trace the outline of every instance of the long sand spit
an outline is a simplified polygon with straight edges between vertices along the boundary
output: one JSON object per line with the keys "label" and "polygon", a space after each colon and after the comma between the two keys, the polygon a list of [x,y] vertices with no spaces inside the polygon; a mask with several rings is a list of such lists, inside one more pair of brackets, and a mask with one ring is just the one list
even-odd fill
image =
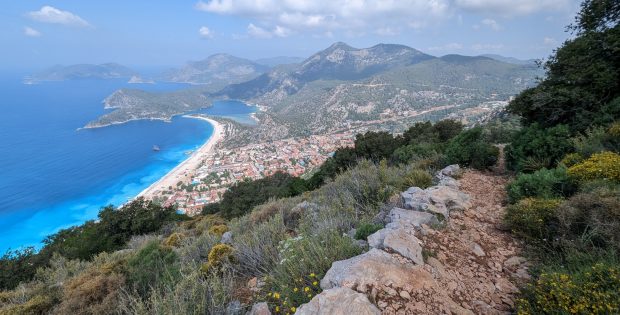
{"label": "long sand spit", "polygon": [[141,192],[137,197],[143,197],[146,199],[152,199],[158,193],[162,191],[167,190],[170,186],[175,187],[179,181],[187,182],[195,170],[199,167],[203,157],[210,152],[215,149],[215,145],[223,139],[224,135],[224,126],[216,121],[207,117],[191,115],[186,115],[182,117],[200,119],[207,121],[213,125],[214,129],[213,133],[206,143],[205,143],[195,151],[185,160],[160,179]]}

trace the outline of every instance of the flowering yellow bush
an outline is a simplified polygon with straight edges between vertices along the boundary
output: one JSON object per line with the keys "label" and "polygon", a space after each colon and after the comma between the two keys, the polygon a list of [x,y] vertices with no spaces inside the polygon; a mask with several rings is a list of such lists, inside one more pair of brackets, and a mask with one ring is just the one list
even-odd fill
{"label": "flowering yellow bush", "polygon": [[231,246],[224,244],[216,244],[210,251],[208,255],[208,259],[207,263],[203,264],[200,271],[207,272],[211,271],[215,268],[219,268],[224,262],[233,260],[234,258],[233,254],[234,250]]}
{"label": "flowering yellow bush", "polygon": [[176,247],[180,246],[182,241],[184,237],[183,234],[179,233],[172,233],[164,242],[164,244],[165,246]]}
{"label": "flowering yellow bush", "polygon": [[311,273],[297,279],[288,287],[280,288],[282,291],[275,291],[267,293],[267,301],[273,313],[278,314],[294,314],[299,306],[310,301],[314,296],[321,292],[321,289],[319,285],[319,279],[315,273]]}
{"label": "flowering yellow bush", "polygon": [[220,225],[215,225],[209,228],[208,232],[215,235],[221,236],[230,229],[226,225],[222,224],[218,224]]}
{"label": "flowering yellow bush", "polygon": [[569,167],[567,171],[570,176],[575,178],[582,182],[600,179],[608,180],[620,183],[620,155],[613,152],[602,152],[593,155],[589,158],[581,163]]}
{"label": "flowering yellow bush", "polygon": [[525,298],[518,300],[517,307],[518,315],[540,314],[620,314],[620,271],[617,266],[598,263],[578,273],[570,274],[558,272],[546,273],[541,274],[537,281],[528,288]]}

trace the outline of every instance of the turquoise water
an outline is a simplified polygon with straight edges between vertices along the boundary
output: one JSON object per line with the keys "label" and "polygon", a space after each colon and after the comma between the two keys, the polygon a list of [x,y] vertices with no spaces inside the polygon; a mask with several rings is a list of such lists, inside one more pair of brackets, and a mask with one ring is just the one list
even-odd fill
{"label": "turquoise water", "polygon": [[[176,117],[169,123],[158,121],[135,121],[124,124],[94,129],[78,129],[105,112],[101,101],[116,89],[125,87],[138,88],[154,91],[165,91],[183,88],[183,84],[130,84],[117,80],[87,80],[45,83],[33,85],[24,85],[18,76],[0,78],[0,147],[0,252],[25,246],[39,246],[45,237],[61,229],[96,218],[100,208],[106,205],[119,205],[132,198],[188,157],[184,152],[198,148],[211,136],[213,129],[209,123],[196,119]],[[222,101],[200,112],[221,116],[238,116],[242,122],[255,109],[240,102]],[[158,145],[162,150],[157,152],[152,150],[153,145]]]}

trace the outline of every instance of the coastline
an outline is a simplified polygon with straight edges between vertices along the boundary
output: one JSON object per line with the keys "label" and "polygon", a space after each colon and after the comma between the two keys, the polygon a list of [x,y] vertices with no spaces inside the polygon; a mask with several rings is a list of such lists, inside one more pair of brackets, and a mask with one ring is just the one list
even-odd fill
{"label": "coastline", "polygon": [[151,200],[158,192],[168,189],[169,186],[175,187],[179,181],[185,181],[189,179],[193,170],[197,169],[201,162],[202,157],[214,149],[215,145],[221,141],[224,137],[224,126],[220,123],[210,118],[202,116],[189,115],[185,115],[181,117],[199,119],[204,120],[210,123],[214,128],[213,133],[206,142],[186,159],[161,178],[138,194],[135,198],[143,197],[143,198]]}

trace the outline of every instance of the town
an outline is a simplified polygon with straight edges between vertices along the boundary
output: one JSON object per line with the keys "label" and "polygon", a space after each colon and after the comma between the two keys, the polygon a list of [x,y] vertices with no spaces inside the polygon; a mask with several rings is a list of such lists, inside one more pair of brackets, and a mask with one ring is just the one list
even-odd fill
{"label": "town", "polygon": [[166,206],[176,205],[180,211],[191,215],[200,213],[204,205],[219,201],[226,190],[237,182],[249,179],[257,179],[272,175],[279,171],[286,172],[294,176],[301,176],[311,172],[320,165],[340,147],[352,147],[356,133],[348,132],[327,135],[314,135],[302,138],[289,138],[281,140],[249,145],[231,149],[221,148],[211,151],[203,157],[200,166],[194,172],[189,172],[185,178],[177,183],[176,187],[170,187],[152,198]]}

